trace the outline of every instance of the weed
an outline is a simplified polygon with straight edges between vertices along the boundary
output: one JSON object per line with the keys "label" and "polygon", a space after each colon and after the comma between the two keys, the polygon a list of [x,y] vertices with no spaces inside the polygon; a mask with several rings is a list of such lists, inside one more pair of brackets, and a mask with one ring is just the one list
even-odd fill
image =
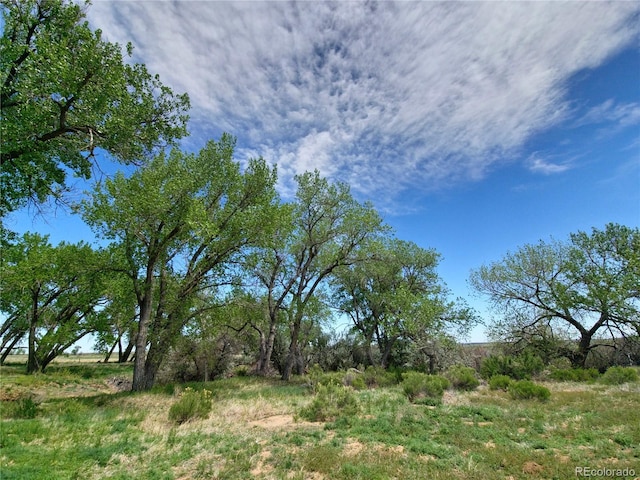
{"label": "weed", "polygon": [[505,375],[517,380],[525,379],[529,379],[534,375],[542,371],[544,365],[541,359],[537,356],[527,352],[517,357],[509,356],[500,356],[492,355],[486,358],[482,363],[480,370],[481,378],[488,379],[495,375]]}
{"label": "weed", "polygon": [[596,380],[600,375],[597,369],[593,368],[586,369],[578,368],[568,368],[566,369],[556,369],[551,371],[548,378],[558,381],[589,382]]}
{"label": "weed", "polygon": [[461,390],[470,391],[475,389],[479,386],[479,382],[476,377],[476,373],[473,368],[460,365],[455,365],[448,370],[445,376],[450,382],[453,388],[457,390]]}
{"label": "weed", "polygon": [[507,391],[509,387],[513,381],[510,376],[498,374],[491,377],[488,382],[490,390],[500,390]]}
{"label": "weed", "polygon": [[551,394],[549,389],[528,380],[520,380],[510,384],[508,388],[508,392],[513,399],[537,399],[543,401],[547,401]]}
{"label": "weed", "polygon": [[212,396],[211,391],[204,389],[200,391],[196,391],[189,387],[187,387],[176,402],[169,408],[169,419],[180,425],[192,419],[202,418],[207,419],[212,407]]}
{"label": "weed", "polygon": [[32,419],[36,417],[38,410],[39,405],[34,400],[30,395],[26,397],[22,398],[10,403],[13,403],[13,408],[10,408],[8,412],[3,412],[3,416],[20,419]]}
{"label": "weed", "polygon": [[425,403],[431,405],[441,401],[444,391],[449,385],[449,381],[444,377],[437,375],[429,375],[418,372],[407,372],[403,374],[402,388],[405,394],[410,401],[416,403]]}
{"label": "weed", "polygon": [[398,379],[394,372],[388,371],[381,367],[368,366],[364,373],[364,380],[368,388],[381,387],[386,387],[398,384]]}
{"label": "weed", "polygon": [[314,398],[310,405],[301,409],[299,413],[300,417],[310,421],[331,421],[341,417],[348,418],[354,416],[358,413],[360,408],[356,397],[353,391],[349,388],[341,385],[328,384],[326,385],[320,385]]}
{"label": "weed", "polygon": [[608,385],[618,385],[630,382],[634,382],[638,380],[638,374],[636,370],[630,367],[625,367],[616,366],[608,368],[601,378],[601,382]]}

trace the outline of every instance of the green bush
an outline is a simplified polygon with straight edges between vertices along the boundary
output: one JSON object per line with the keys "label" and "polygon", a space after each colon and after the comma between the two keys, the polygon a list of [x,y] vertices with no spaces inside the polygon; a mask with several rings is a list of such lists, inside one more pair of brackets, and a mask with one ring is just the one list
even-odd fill
{"label": "green bush", "polygon": [[516,357],[508,356],[499,356],[493,355],[486,358],[482,363],[480,370],[481,377],[488,380],[495,375],[505,375],[517,380],[525,379],[529,379],[534,375],[542,371],[544,365],[541,359],[537,355],[526,352]]}
{"label": "green bush", "polygon": [[629,382],[633,382],[637,381],[639,377],[637,372],[634,368],[628,367],[615,366],[608,368],[601,378],[601,382],[608,385],[617,385]]}
{"label": "green bush", "polygon": [[407,372],[403,374],[402,388],[405,394],[410,401],[414,403],[427,403],[431,404],[441,401],[444,391],[449,385],[449,381],[444,377],[437,375],[429,375],[418,372]]}
{"label": "green bush", "polygon": [[308,383],[313,393],[317,393],[318,389],[321,385],[344,385],[345,381],[345,374],[340,372],[327,372],[326,374],[318,364],[314,364],[309,370],[308,375]]}
{"label": "green bush", "polygon": [[184,423],[192,419],[202,418],[207,419],[212,407],[212,395],[211,391],[204,389],[200,391],[196,391],[188,386],[182,393],[177,401],[169,408],[169,419],[179,424]]}
{"label": "green bush", "polygon": [[363,377],[361,374],[356,374],[352,372],[348,372],[344,377],[343,382],[345,386],[350,386],[356,390],[366,390],[367,386]]}
{"label": "green bush", "polygon": [[364,373],[364,381],[368,388],[381,387],[385,387],[395,385],[399,382],[394,372],[388,371],[381,367],[368,366]]}
{"label": "green bush", "polygon": [[493,376],[489,379],[489,386],[490,390],[502,390],[507,391],[509,387],[513,381],[510,376],[502,375],[498,374]]}
{"label": "green bush", "polygon": [[342,417],[348,418],[356,415],[359,411],[359,405],[353,390],[342,385],[328,384],[325,385],[321,384],[317,387],[317,392],[313,400],[308,406],[301,409],[299,413],[300,417],[309,421],[332,421]]}
{"label": "green bush", "polygon": [[459,390],[465,390],[469,391],[473,390],[479,386],[479,382],[476,376],[475,371],[473,368],[460,365],[455,365],[449,369],[445,375],[450,382],[453,388]]}
{"label": "green bush", "polygon": [[537,399],[541,401],[547,401],[550,397],[550,391],[545,387],[534,383],[528,380],[519,380],[511,383],[508,388],[508,392],[513,399]]}
{"label": "green bush", "polygon": [[551,371],[549,377],[554,380],[559,381],[588,382],[596,380],[600,375],[597,369],[593,368],[588,369],[574,368],[569,368],[567,369],[557,369]]}

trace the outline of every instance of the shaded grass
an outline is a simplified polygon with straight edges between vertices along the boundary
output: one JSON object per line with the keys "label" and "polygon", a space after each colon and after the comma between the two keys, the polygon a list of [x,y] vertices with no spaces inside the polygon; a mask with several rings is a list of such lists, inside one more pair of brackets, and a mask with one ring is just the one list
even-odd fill
{"label": "shaded grass", "polygon": [[[195,390],[207,389],[213,392],[212,412],[208,419],[199,419],[177,426],[168,419],[168,411],[186,385],[157,389],[146,394],[106,393],[92,385],[114,373],[107,368],[85,379],[80,371],[64,369],[33,379],[22,379],[17,372],[7,380],[2,369],[2,388],[31,383],[45,393],[34,419],[2,417],[0,436],[0,467],[3,479],[139,478],[144,479],[243,479],[248,478],[379,479],[400,478],[405,479],[528,478],[563,479],[575,477],[575,466],[630,468],[640,466],[640,384],[611,387],[568,383],[546,384],[553,392],[546,404],[533,400],[512,400],[506,392],[482,389],[472,392],[447,392],[441,406],[412,405],[398,386],[354,392],[361,408],[358,415],[323,423],[294,422],[293,417],[313,400],[303,378],[285,384],[278,380],[244,377],[188,385]],[[82,387],[82,396],[69,398],[66,392],[53,386],[72,380]],[[4,412],[11,402],[2,402]]]}

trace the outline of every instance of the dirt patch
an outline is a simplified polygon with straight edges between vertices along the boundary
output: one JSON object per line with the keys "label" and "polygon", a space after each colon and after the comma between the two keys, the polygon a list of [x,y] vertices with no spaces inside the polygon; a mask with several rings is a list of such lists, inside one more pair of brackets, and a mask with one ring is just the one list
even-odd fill
{"label": "dirt patch", "polygon": [[269,459],[272,455],[270,450],[264,450],[260,452],[260,457],[257,464],[255,468],[250,471],[253,477],[264,475],[269,473],[274,470],[274,466],[269,464],[265,465],[265,461]]}
{"label": "dirt patch", "polygon": [[352,457],[356,456],[360,453],[365,449],[365,445],[360,442],[356,440],[352,440],[345,445],[344,450],[344,454],[347,456]]}
{"label": "dirt patch", "polygon": [[249,422],[249,426],[270,429],[280,429],[289,426],[295,423],[294,419],[292,415],[275,415],[269,417]]}
{"label": "dirt patch", "polygon": [[474,422],[472,421],[465,421],[462,423],[469,426],[473,426],[476,425],[480,427],[489,426],[493,424],[493,422],[487,421]]}
{"label": "dirt patch", "polygon": [[316,422],[296,421],[292,415],[280,414],[282,415],[273,415],[249,422],[248,425],[255,428],[261,428],[269,430],[276,430],[291,429],[309,426],[314,427],[321,427],[325,424],[321,422]]}
{"label": "dirt patch", "polygon": [[530,462],[525,462],[525,463],[522,468],[522,472],[526,474],[537,474],[542,472],[544,468],[543,467],[543,466],[532,461],[528,461]]}
{"label": "dirt patch", "polygon": [[110,388],[116,392],[130,391],[132,388],[132,380],[126,378],[118,377],[113,377],[105,381],[105,384]]}

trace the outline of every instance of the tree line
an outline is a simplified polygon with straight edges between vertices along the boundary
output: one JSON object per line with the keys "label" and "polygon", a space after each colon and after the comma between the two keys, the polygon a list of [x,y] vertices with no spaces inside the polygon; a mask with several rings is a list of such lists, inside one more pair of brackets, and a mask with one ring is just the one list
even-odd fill
{"label": "tree line", "polygon": [[[176,142],[187,134],[188,95],[175,93],[142,65],[129,62],[133,47],[108,43],[84,21],[84,6],[58,0],[2,1],[4,28],[1,44],[1,145],[2,231],[0,361],[20,342],[27,341],[29,373],[44,369],[51,361],[84,336],[94,334],[109,357],[117,348],[119,361],[134,361],[133,390],[151,389],[163,364],[179,340],[187,335],[202,344],[220,328],[256,339],[249,342],[257,374],[271,373],[274,351],[286,337],[284,359],[277,368],[283,380],[306,369],[308,345],[322,337],[322,326],[337,314],[348,319],[363,348],[363,362],[388,367],[398,363],[398,350],[408,344],[423,351],[454,330],[467,332],[479,319],[461,298],[453,300],[437,271],[439,253],[397,238],[371,204],[358,202],[344,183],[328,181],[316,171],[297,176],[295,198],[285,202],[276,191],[277,170],[260,157],[241,163],[234,158],[235,138],[227,133],[195,153],[178,148]],[[601,337],[639,336],[640,235],[637,229],[612,224],[591,233],[577,232],[568,241],[528,246],[472,273],[471,285],[489,297],[502,314],[493,329],[497,337],[532,343],[535,336],[578,338],[577,344],[566,343],[558,353],[581,365]],[[85,243],[51,245],[47,237],[33,232],[19,237],[4,227],[5,216],[21,208],[64,196],[67,172],[89,178],[97,150],[137,169],[129,176],[119,173],[99,183],[75,208],[104,244],[100,249]]]}

